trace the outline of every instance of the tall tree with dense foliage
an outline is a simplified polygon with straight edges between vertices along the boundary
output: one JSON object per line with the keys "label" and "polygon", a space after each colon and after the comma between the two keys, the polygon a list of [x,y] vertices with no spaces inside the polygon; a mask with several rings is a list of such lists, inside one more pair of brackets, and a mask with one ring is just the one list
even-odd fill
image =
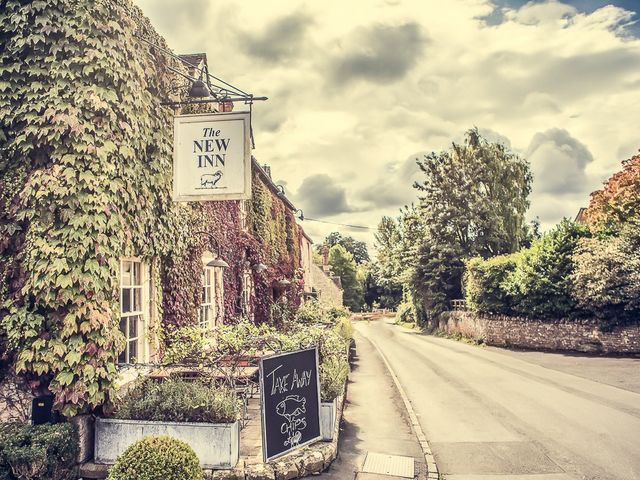
{"label": "tall tree with dense foliage", "polygon": [[373,290],[375,299],[382,308],[396,308],[402,298],[402,285],[401,278],[402,268],[399,257],[400,253],[401,237],[398,223],[395,219],[386,216],[381,219],[377,230],[374,234],[376,253],[376,258],[370,269],[370,282],[366,292],[370,294],[369,290]]}
{"label": "tall tree with dense foliage", "polygon": [[592,193],[590,204],[585,214],[586,220],[592,231],[597,232],[614,233],[620,230],[625,222],[640,217],[640,155],[637,155],[623,162],[623,169],[608,179],[603,188]]}
{"label": "tall tree with dense foliage", "polygon": [[449,308],[450,299],[462,296],[461,283],[465,260],[474,256],[488,257],[518,250],[526,239],[527,229],[524,216],[529,204],[532,178],[528,162],[506,148],[503,144],[490,142],[483,138],[475,128],[466,133],[463,144],[453,143],[449,150],[426,155],[417,164],[425,177],[414,185],[419,191],[418,211],[424,231],[417,250],[417,263],[410,282],[418,312],[422,312],[424,321]]}
{"label": "tall tree with dense foliage", "polygon": [[370,259],[366,243],[365,242],[356,240],[350,236],[344,236],[338,232],[332,232],[325,238],[324,242],[316,247],[318,252],[320,253],[325,245],[330,248],[338,244],[343,246],[346,250],[352,254],[354,259],[357,264],[362,264],[369,261]]}
{"label": "tall tree with dense foliage", "polygon": [[341,277],[342,287],[344,292],[343,299],[344,304],[353,311],[360,311],[363,304],[363,287],[362,282],[358,277],[358,268],[352,254],[345,249],[342,245],[337,244],[330,248],[329,257],[329,263],[332,269],[333,274]]}

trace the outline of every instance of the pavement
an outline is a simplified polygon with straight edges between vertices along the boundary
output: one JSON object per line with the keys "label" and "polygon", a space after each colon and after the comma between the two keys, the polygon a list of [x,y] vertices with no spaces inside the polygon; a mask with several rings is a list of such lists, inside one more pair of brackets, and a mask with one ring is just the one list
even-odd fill
{"label": "pavement", "polygon": [[[639,480],[640,474],[640,359],[579,356],[537,352],[519,352],[483,347],[426,335],[394,325],[391,318],[370,321],[355,322],[360,359],[350,387],[356,409],[345,411],[347,423],[340,461],[356,467],[366,449],[376,448],[375,442],[398,431],[395,418],[402,417],[402,405],[395,397],[383,368],[376,359],[373,343],[383,352],[407,394],[433,451],[442,477],[451,480]],[[404,425],[404,438],[383,445],[418,456]],[[391,413],[394,420],[385,419]],[[352,478],[337,476],[328,478]]]}
{"label": "pavement", "polygon": [[370,341],[365,337],[356,332],[355,336],[357,352],[355,356],[348,385],[339,443],[339,455],[328,470],[319,476],[324,480],[385,480],[389,479],[400,480],[402,477],[361,472],[368,452],[401,456],[414,458],[416,478],[425,478],[426,467],[423,455],[417,439],[412,430],[406,409],[395,385],[383,361]]}

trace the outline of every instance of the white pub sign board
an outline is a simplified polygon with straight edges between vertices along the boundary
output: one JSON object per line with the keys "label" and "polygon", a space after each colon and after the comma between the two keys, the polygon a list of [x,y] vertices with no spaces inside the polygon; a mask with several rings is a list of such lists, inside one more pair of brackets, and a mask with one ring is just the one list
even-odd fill
{"label": "white pub sign board", "polygon": [[174,148],[173,199],[177,201],[242,200],[251,198],[251,160],[250,137],[250,112],[238,113],[179,115],[174,118]]}

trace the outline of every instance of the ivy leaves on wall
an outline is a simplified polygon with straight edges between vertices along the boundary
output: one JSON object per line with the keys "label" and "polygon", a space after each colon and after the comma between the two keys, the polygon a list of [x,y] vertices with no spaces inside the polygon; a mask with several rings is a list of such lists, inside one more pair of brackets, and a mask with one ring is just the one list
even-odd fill
{"label": "ivy leaves on wall", "polygon": [[[213,233],[230,268],[224,275],[226,319],[236,317],[242,274],[247,267],[263,261],[270,269],[255,278],[255,319],[260,322],[269,321],[273,282],[284,278],[293,279],[299,266],[297,226],[292,214],[262,180],[253,175],[254,196],[249,209],[249,233],[241,230],[238,202],[213,202],[205,204],[174,204],[171,199],[172,112],[159,104],[164,98],[183,95],[187,87],[181,77],[171,74],[168,66],[179,69],[183,66],[146,45],[139,37],[166,47],[142,13],[127,0],[0,0],[0,339],[6,338],[16,371],[55,395],[56,407],[69,416],[107,404],[115,393],[116,359],[124,344],[119,328],[119,258],[135,256],[161,267],[151,276],[159,294],[155,301],[162,311],[164,334],[177,326],[196,323],[201,289],[202,251],[215,251],[215,245],[195,233],[204,230]],[[296,288],[290,289],[291,305],[298,304]]]}
{"label": "ivy leaves on wall", "polygon": [[56,404],[67,416],[105,403],[113,392],[116,371],[115,362],[123,340],[118,328],[118,290],[119,258],[135,254],[147,258],[187,246],[180,235],[184,206],[172,204],[170,194],[171,157],[170,114],[159,105],[158,94],[181,88],[179,81],[167,74],[166,59],[158,56],[133,35],[138,34],[164,45],[140,12],[124,0],[98,0],[32,1],[0,0],[0,181],[0,223],[3,235],[0,247],[1,303],[1,331],[7,336],[18,372],[32,377],[55,394]]}

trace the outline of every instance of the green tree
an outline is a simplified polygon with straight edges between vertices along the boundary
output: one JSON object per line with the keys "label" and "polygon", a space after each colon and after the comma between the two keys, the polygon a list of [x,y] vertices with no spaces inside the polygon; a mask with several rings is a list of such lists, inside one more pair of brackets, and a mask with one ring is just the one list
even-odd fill
{"label": "green tree", "polygon": [[338,232],[332,232],[327,236],[322,244],[316,246],[316,250],[321,253],[323,247],[327,246],[330,248],[338,244],[343,246],[346,250],[352,254],[356,263],[361,264],[368,262],[370,259],[366,243],[365,242],[356,240],[350,236],[344,236]]}
{"label": "green tree", "polygon": [[414,184],[420,193],[417,211],[420,218],[418,225],[422,229],[414,248],[416,264],[409,281],[417,311],[423,315],[422,321],[431,319],[435,315],[449,308],[450,299],[462,297],[461,282],[465,260],[474,256],[487,257],[517,251],[527,239],[529,230],[525,223],[524,215],[529,205],[528,197],[532,179],[528,162],[509,150],[503,144],[488,142],[475,128],[468,131],[462,144],[453,143],[449,150],[426,155],[417,163],[424,176],[423,180]]}
{"label": "green tree", "polygon": [[361,281],[358,277],[358,268],[352,254],[345,249],[342,245],[337,244],[330,248],[329,257],[329,262],[332,268],[333,275],[340,276],[344,293],[343,299],[345,305],[353,311],[360,311],[363,304],[363,286]]}
{"label": "green tree", "polygon": [[384,216],[378,226],[378,230],[374,233],[376,252],[377,252],[375,262],[370,265],[365,284],[365,301],[370,306],[376,301],[382,308],[396,308],[402,299],[402,284],[401,280],[402,266],[400,262],[401,248],[401,235],[398,221],[390,217]]}
{"label": "green tree", "polygon": [[427,237],[420,244],[417,254],[417,264],[409,279],[410,297],[413,301],[415,309],[419,316],[418,320],[424,323],[432,320],[436,316],[449,308],[450,300],[462,297],[461,279],[464,272],[464,260],[465,256],[459,244],[452,240],[434,237]]}

